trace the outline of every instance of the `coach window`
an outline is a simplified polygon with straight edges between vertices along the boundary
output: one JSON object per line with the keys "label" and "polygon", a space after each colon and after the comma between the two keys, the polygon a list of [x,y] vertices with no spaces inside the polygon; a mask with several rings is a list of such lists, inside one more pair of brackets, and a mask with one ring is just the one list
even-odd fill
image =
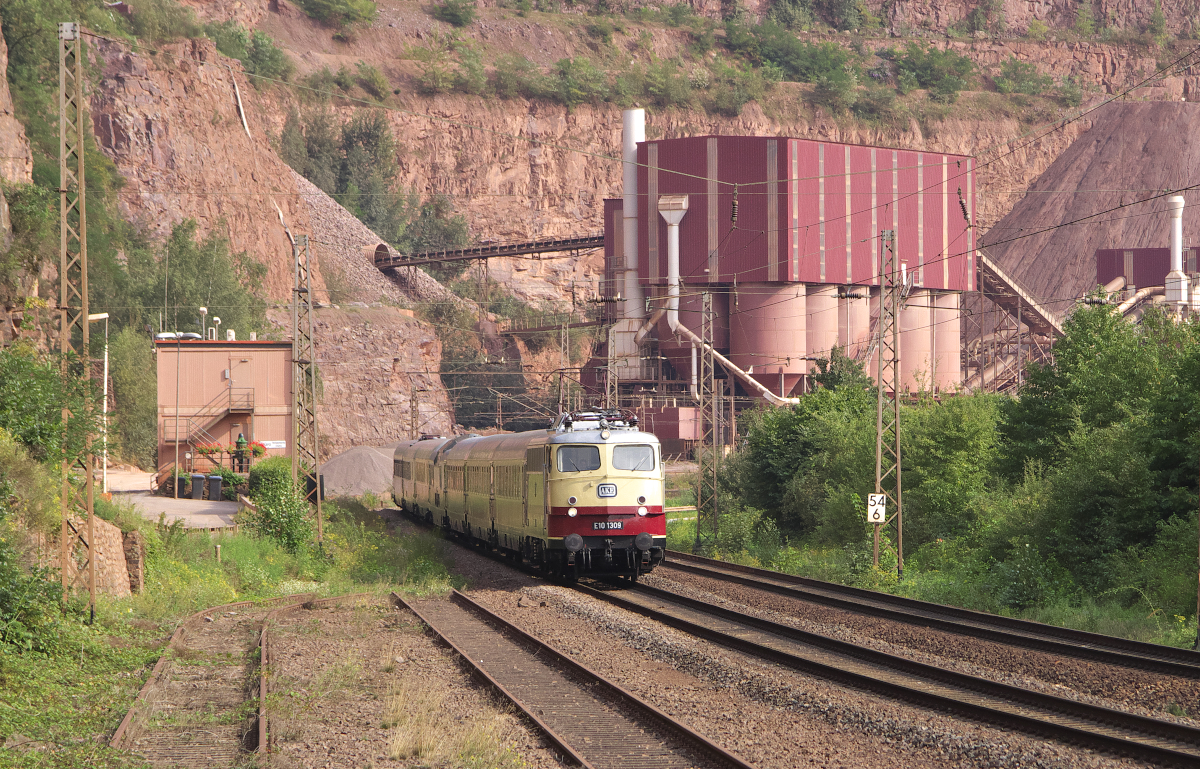
{"label": "coach window", "polygon": [[598,446],[590,445],[564,445],[557,450],[557,469],[561,472],[581,472],[598,470],[601,466],[600,454]]}
{"label": "coach window", "polygon": [[641,471],[653,471],[655,466],[654,448],[650,445],[641,445],[631,444],[623,445],[619,444],[614,446],[612,464],[614,470]]}

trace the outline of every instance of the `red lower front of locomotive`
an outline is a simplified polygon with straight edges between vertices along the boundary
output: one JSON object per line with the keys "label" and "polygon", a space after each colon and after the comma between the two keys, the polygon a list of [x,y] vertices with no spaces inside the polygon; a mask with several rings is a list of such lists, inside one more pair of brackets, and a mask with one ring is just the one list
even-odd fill
{"label": "red lower front of locomotive", "polygon": [[[604,573],[629,576],[647,573],[663,560],[666,547],[666,522],[663,506],[600,506],[552,507],[547,525],[547,534],[552,543],[561,542],[563,564],[581,573]],[[642,508],[646,511],[644,515],[639,513]]]}

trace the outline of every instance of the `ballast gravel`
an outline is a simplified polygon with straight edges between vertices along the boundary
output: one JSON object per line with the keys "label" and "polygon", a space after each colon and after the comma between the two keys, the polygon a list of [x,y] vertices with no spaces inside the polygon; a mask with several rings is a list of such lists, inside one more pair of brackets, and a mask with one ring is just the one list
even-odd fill
{"label": "ballast gravel", "polygon": [[1188,714],[1200,713],[1200,681],[1046,653],[836,608],[666,567],[646,578],[647,584],[816,633],[945,668],[1057,696],[1197,727],[1200,723],[1168,713],[1169,706],[1181,707]]}
{"label": "ballast gravel", "polygon": [[469,550],[452,549],[457,571],[470,579],[468,594],[523,629],[543,639],[761,769],[793,767],[1062,767],[1116,768],[1146,765],[976,723],[842,686],[731,651],[590,598],[565,587],[548,584]]}

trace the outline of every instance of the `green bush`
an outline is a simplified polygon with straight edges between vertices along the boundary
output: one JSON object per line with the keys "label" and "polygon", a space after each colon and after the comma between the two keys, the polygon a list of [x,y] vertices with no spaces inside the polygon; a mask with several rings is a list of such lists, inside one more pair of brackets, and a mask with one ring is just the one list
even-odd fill
{"label": "green bush", "polygon": [[310,16],[330,26],[341,27],[352,24],[369,23],[374,20],[377,12],[375,3],[370,0],[298,0],[298,4]]}
{"label": "green bush", "polygon": [[851,73],[845,72],[831,77],[823,75],[817,78],[810,98],[813,103],[824,108],[829,112],[835,115],[845,112],[853,107],[857,100],[857,82]]}
{"label": "green bush", "polygon": [[259,477],[257,485],[252,492],[255,510],[247,514],[246,527],[258,536],[268,538],[276,542],[290,553],[295,553],[311,539],[313,531],[310,519],[310,508],[298,483],[291,481],[290,472],[285,477],[277,473]]}
{"label": "green bush", "polygon": [[606,74],[587,59],[577,58],[564,58],[555,63],[553,90],[559,101],[569,108],[582,103],[596,103],[606,100],[609,92]]}
{"label": "green bush", "polygon": [[118,455],[143,468],[156,468],[157,434],[157,376],[154,358],[153,342],[147,335],[131,327],[126,327],[112,336],[110,344],[110,371],[111,381],[109,426],[110,432],[110,453]]}
{"label": "green bush", "polygon": [[1030,95],[1040,95],[1053,87],[1053,77],[1041,73],[1033,62],[1022,62],[1014,56],[1005,61],[1001,66],[1001,74],[994,79],[997,91],[1003,94],[1020,93]]}
{"label": "green bush", "polygon": [[276,45],[273,39],[264,33],[256,30],[252,33],[246,59],[242,60],[249,75],[279,80],[288,80],[295,69],[290,60],[283,50]]}
{"label": "green bush", "polygon": [[359,61],[356,66],[359,83],[365,91],[376,99],[382,101],[390,94],[391,88],[389,81],[378,68],[364,61]]}
{"label": "green bush", "polygon": [[814,14],[811,0],[776,0],[772,4],[767,16],[769,20],[789,30],[796,31],[810,29],[814,23]]}
{"label": "green bush", "polygon": [[1090,3],[1083,3],[1077,8],[1074,26],[1075,31],[1083,38],[1092,38],[1096,33],[1096,26],[1095,21]]}
{"label": "green bush", "polygon": [[182,37],[196,37],[203,31],[191,10],[180,5],[174,0],[143,0],[138,3],[136,12],[129,17],[129,23],[134,34],[140,39],[155,42],[170,40]]}
{"label": "green bush", "polygon": [[251,498],[256,498],[258,491],[268,483],[285,479],[290,482],[292,475],[292,466],[291,459],[286,456],[272,456],[253,464],[249,472],[248,484]]}
{"label": "green bush", "polygon": [[949,49],[942,50],[932,46],[927,48],[913,41],[896,60],[900,72],[909,72],[921,87],[929,90],[930,96],[933,100],[951,103],[957,100],[958,92],[967,88],[974,79],[975,67],[970,59]]}
{"label": "green bush", "polygon": [[514,54],[505,54],[497,60],[495,69],[491,77],[491,86],[495,93],[502,98],[511,99],[530,99],[542,97],[547,89],[545,79],[535,65],[525,57]]}
{"label": "green bush", "polygon": [[444,0],[440,4],[436,5],[433,12],[433,17],[457,27],[469,26],[475,20],[476,12],[476,5],[475,0]]}

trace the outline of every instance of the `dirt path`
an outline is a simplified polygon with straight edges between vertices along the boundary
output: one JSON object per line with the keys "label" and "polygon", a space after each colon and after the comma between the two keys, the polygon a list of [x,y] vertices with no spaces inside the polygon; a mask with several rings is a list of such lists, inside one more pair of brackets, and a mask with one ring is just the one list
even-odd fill
{"label": "dirt path", "polygon": [[256,649],[261,621],[274,606],[237,608],[209,613],[185,628],[173,647],[167,651],[168,661],[157,681],[151,686],[127,733],[125,745],[133,752],[146,758],[153,767],[228,767],[236,765],[254,745],[254,695],[257,685]]}

